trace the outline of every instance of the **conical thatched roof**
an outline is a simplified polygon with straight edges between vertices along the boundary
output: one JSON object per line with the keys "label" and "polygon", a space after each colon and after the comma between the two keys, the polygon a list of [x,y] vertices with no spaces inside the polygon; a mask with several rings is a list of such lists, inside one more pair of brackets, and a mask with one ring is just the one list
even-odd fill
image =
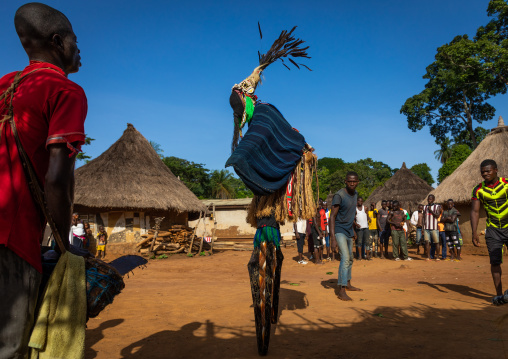
{"label": "conical thatched roof", "polygon": [[161,160],[146,138],[137,131],[132,124],[128,124],[123,134],[111,147],[98,157],[75,171],[75,204],[92,208],[150,210],[175,210],[179,212],[201,211],[204,207],[200,200],[188,189],[184,183],[177,179],[171,171]]}
{"label": "conical thatched roof", "polygon": [[433,188],[407,168],[405,163],[403,163],[401,168],[383,185],[375,189],[368,199],[364,202],[367,207],[373,202],[376,203],[376,208],[380,208],[382,199],[391,200],[398,200],[404,209],[414,211],[420,201],[424,199]]}
{"label": "conical thatched roof", "polygon": [[498,172],[500,176],[504,177],[508,176],[508,126],[505,126],[501,116],[497,127],[493,129],[469,156],[452,174],[445,178],[441,184],[432,192],[435,195],[437,203],[441,203],[451,198],[457,203],[465,204],[470,203],[473,188],[483,180],[480,173],[480,165],[483,160],[487,159],[491,159],[495,160],[498,166]]}
{"label": "conical thatched roof", "polygon": [[[372,193],[370,195],[365,202],[365,205],[370,208],[370,203],[373,203],[371,202],[366,202],[369,200],[375,198],[376,198],[377,194],[383,189],[383,185],[376,187]],[[383,199],[382,197],[381,201]],[[377,207],[377,204],[376,205]]]}

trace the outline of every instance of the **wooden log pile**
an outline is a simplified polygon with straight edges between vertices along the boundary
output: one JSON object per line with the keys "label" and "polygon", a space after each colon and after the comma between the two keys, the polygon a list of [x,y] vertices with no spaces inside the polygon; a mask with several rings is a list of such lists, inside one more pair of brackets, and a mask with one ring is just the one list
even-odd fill
{"label": "wooden log pile", "polygon": [[[148,230],[146,234],[141,235],[141,241],[137,243],[136,247],[139,249],[140,254],[148,256],[153,255],[183,253],[188,253],[192,242],[192,248],[191,252],[198,252],[202,240],[200,237],[196,237],[192,240],[194,235],[194,228],[188,227],[184,225],[174,225],[166,231],[162,231]],[[204,249],[208,249],[209,246],[205,246]]]}
{"label": "wooden log pile", "polygon": [[[214,243],[214,249],[221,250],[249,251],[253,251],[253,241],[251,240],[248,242],[244,241],[238,242],[240,241],[218,241]],[[285,240],[283,239],[280,243],[282,247],[286,248],[291,247],[296,247],[296,240],[291,239],[289,240]]]}

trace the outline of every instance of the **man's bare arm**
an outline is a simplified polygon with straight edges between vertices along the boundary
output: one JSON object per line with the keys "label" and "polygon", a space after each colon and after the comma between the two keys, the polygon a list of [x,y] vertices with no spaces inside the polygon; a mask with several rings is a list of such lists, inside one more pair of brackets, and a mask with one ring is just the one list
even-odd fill
{"label": "man's bare arm", "polygon": [[397,225],[398,227],[399,223],[392,222],[393,214],[393,212],[390,212],[388,216],[387,221],[389,224],[396,225]]}
{"label": "man's bare arm", "polygon": [[455,222],[457,218],[460,213],[457,212],[457,213],[452,214],[452,215],[445,218],[442,218],[441,221],[443,223],[455,223]]}
{"label": "man's bare arm", "polygon": [[457,211],[457,212],[453,214],[451,218],[452,218],[452,223],[455,223],[457,219],[457,218],[461,216],[460,212]]}
{"label": "man's bare arm", "polygon": [[74,195],[74,174],[75,156],[69,157],[69,150],[66,144],[54,144],[48,146],[49,154],[49,164],[47,173],[45,179],[45,193],[48,210],[56,226],[62,240],[65,248],[69,249],[69,236]]}
{"label": "man's bare arm", "polygon": [[480,243],[479,242],[479,236],[477,232],[478,225],[479,219],[480,201],[478,200],[472,200],[471,211],[470,216],[471,220],[472,237],[472,241],[475,246],[479,247]]}
{"label": "man's bare arm", "polygon": [[338,213],[339,209],[339,205],[334,205],[336,206],[332,206],[330,216],[330,223],[329,227],[330,231],[330,239],[331,247],[336,249],[337,245],[335,238],[335,219]]}
{"label": "man's bare arm", "polygon": [[441,206],[437,206],[436,211],[437,212],[432,211],[432,210],[429,206],[429,210],[431,214],[432,214],[434,218],[438,218],[441,215],[442,211],[443,211]]}
{"label": "man's bare arm", "polygon": [[318,225],[318,219],[319,219],[316,215],[313,219],[313,224],[315,228],[318,233],[318,234],[321,238],[323,235],[323,233],[320,226],[320,222]]}

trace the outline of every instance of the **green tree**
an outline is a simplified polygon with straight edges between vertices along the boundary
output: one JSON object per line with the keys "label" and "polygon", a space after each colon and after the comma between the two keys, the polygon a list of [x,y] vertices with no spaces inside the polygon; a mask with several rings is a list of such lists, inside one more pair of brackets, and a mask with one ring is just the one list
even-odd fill
{"label": "green tree", "polygon": [[456,170],[467,158],[472,152],[471,148],[467,145],[463,144],[459,144],[452,147],[452,154],[450,158],[445,162],[438,172],[438,178],[439,184],[448,176]]}
{"label": "green tree", "polygon": [[[465,144],[469,146],[473,151],[475,149],[474,148],[467,130],[464,130],[459,133],[459,135],[454,138],[454,143],[457,144]],[[481,142],[490,131],[482,127],[479,126],[474,129],[477,142],[479,145]]]}
{"label": "green tree", "polygon": [[[317,173],[319,181],[319,198],[324,200],[330,192],[331,190],[330,176],[330,172],[327,167],[319,167],[318,165]],[[313,188],[315,194],[317,192],[316,183],[314,179],[313,182]]]}
{"label": "green tree", "polygon": [[[441,163],[445,163],[450,157],[452,152],[452,143],[450,139],[448,138],[444,138],[443,140],[438,143],[440,147],[438,150],[434,151],[435,158],[441,162]],[[466,134],[467,136],[467,131]]]}
{"label": "green tree", "polygon": [[243,182],[243,181],[238,178],[232,177],[231,180],[231,184],[234,190],[234,198],[252,198],[254,195],[252,191],[247,188]]}
{"label": "green tree", "polygon": [[[365,199],[367,199],[374,189],[388,180],[392,175],[392,169],[385,163],[368,158],[366,159],[359,160],[353,163],[345,163],[344,167],[328,175],[327,182],[330,189],[325,193],[328,194],[330,190],[332,193],[344,187],[344,182],[345,176],[348,171],[353,171],[358,173],[360,182],[357,188],[359,195]],[[320,192],[321,190],[321,184],[320,186]]]}
{"label": "green tree", "polygon": [[164,159],[164,155],[163,154],[164,150],[162,149],[161,145],[157,143],[154,141],[149,141],[150,144],[162,161]]}
{"label": "green tree", "polygon": [[318,162],[318,168],[327,168],[330,174],[336,171],[344,168],[346,164],[342,159],[338,158],[322,157],[324,158],[319,159]]}
{"label": "green tree", "polygon": [[192,192],[199,198],[206,198],[211,195],[210,185],[209,170],[205,168],[203,164],[200,164],[173,156],[168,157],[164,157],[163,162],[165,163],[175,176],[179,177]]}
{"label": "green tree", "polygon": [[418,176],[428,183],[431,187],[435,182],[430,172],[431,170],[429,166],[425,163],[414,164],[410,169],[411,171]]}
{"label": "green tree", "polygon": [[233,182],[233,174],[228,171],[224,169],[212,171],[210,178],[211,194],[213,198],[222,199],[230,199],[235,197],[235,190]]}
{"label": "green tree", "polygon": [[478,55],[467,65],[477,69],[484,69],[492,74],[504,84],[508,84],[508,3],[504,0],[490,0],[487,10],[487,14],[492,18],[486,26],[479,27],[475,39],[480,50]]}
{"label": "green tree", "polygon": [[495,108],[486,101],[493,96],[506,92],[506,86],[491,72],[482,67],[470,66],[473,59],[478,56],[480,50],[478,43],[464,35],[455,37],[450,43],[439,47],[435,56],[435,61],[427,67],[424,79],[428,80],[423,91],[406,100],[400,112],[407,117],[408,127],[414,132],[421,130],[425,126],[429,126],[431,135],[435,137],[438,142],[444,141],[448,134],[456,138],[465,126],[470,136],[472,146],[476,148],[477,142],[474,130],[474,122],[480,123],[492,119],[495,113]]}
{"label": "green tree", "polygon": [[[91,156],[86,155],[85,152],[81,152],[77,154],[76,159],[77,160],[85,161],[85,163],[88,163],[90,161],[91,157]],[[92,141],[96,140],[85,135],[85,142],[83,145],[83,146],[88,145],[90,145]]]}

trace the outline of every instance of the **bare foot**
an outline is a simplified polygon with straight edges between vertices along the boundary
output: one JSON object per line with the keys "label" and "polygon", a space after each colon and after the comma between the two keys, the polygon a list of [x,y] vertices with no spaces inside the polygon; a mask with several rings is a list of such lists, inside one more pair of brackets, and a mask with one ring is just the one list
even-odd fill
{"label": "bare foot", "polygon": [[351,291],[363,291],[362,289],[354,287],[355,286],[349,285],[346,288],[346,290]]}
{"label": "bare foot", "polygon": [[345,290],[341,290],[337,295],[338,299],[342,300],[343,301],[352,301],[352,297],[351,299],[346,293]]}

